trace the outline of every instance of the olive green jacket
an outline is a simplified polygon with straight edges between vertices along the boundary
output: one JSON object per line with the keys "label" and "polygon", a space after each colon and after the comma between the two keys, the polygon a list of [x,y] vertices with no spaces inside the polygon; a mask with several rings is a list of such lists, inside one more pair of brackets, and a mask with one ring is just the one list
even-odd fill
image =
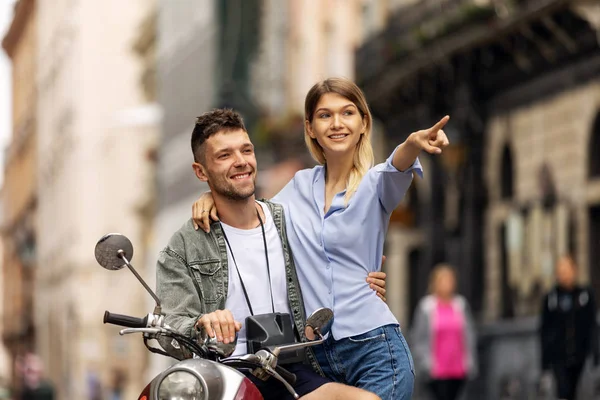
{"label": "olive green jacket", "polygon": [[[161,301],[166,323],[184,335],[195,338],[195,324],[202,315],[224,309],[228,292],[228,265],[227,250],[222,228],[219,222],[212,223],[210,233],[194,229],[191,218],[172,236],[166,248],[160,252],[157,264],[157,294]],[[306,340],[304,333],[306,316],[300,288],[292,255],[287,239],[283,206],[268,201],[264,201],[270,210],[283,245],[287,282],[288,299],[297,335],[302,341]],[[307,355],[308,360],[317,373],[322,374],[312,351],[308,348]]]}

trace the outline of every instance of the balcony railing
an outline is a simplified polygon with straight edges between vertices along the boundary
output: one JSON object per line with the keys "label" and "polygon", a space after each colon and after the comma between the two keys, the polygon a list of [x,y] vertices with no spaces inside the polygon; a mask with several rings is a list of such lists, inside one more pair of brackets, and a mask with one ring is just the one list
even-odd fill
{"label": "balcony railing", "polygon": [[390,17],[387,28],[369,40],[356,53],[357,77],[359,82],[364,82],[376,76],[390,63],[400,60],[405,56],[439,38],[458,31],[468,25],[478,23],[485,23],[503,14],[508,14],[515,5],[516,1],[466,0],[423,0],[413,5],[401,8],[395,14]]}

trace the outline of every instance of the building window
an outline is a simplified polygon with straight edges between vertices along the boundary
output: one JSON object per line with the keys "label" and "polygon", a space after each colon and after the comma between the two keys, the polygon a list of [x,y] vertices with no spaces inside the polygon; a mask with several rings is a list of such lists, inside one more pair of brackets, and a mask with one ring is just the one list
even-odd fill
{"label": "building window", "polygon": [[595,121],[591,135],[589,149],[588,147],[589,178],[600,178],[600,112]]}
{"label": "building window", "polygon": [[[590,207],[588,217],[589,225],[588,240],[589,240],[588,244],[589,268],[591,276],[591,283],[596,293],[600,293],[600,217],[600,205]],[[600,307],[600,298],[596,298],[596,302]]]}
{"label": "building window", "polygon": [[514,182],[513,163],[512,154],[510,149],[507,144],[504,148],[502,155],[501,168],[501,197],[503,200],[512,198],[514,193]]}
{"label": "building window", "polygon": [[505,222],[500,225],[498,232],[498,237],[500,249],[501,293],[501,298],[502,300],[500,314],[502,318],[514,318],[513,291],[510,282],[511,276],[510,276],[509,253],[508,243],[507,222]]}

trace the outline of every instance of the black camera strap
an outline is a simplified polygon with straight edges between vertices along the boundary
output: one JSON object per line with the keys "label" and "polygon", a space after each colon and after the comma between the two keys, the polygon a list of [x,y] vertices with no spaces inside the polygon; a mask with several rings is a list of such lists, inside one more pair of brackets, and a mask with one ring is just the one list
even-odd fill
{"label": "black camera strap", "polygon": [[[269,287],[271,299],[273,313],[275,313],[274,307],[273,290],[272,292],[270,269],[267,244],[265,231],[263,222],[257,208],[256,212],[261,226],[264,248],[266,264],[269,282]],[[254,314],[245,285],[242,278],[231,246],[229,242],[226,234],[223,228],[223,233],[225,240],[233,259],[234,265],[238,275],[247,304],[251,315],[254,316]]]}

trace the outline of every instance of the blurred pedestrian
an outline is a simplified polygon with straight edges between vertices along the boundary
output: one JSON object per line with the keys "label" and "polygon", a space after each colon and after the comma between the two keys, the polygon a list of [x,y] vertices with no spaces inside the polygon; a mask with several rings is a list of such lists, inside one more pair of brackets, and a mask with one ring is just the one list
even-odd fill
{"label": "blurred pedestrian", "polygon": [[9,400],[12,398],[11,395],[9,388],[8,382],[4,379],[0,377],[0,400]]}
{"label": "blurred pedestrian", "polygon": [[411,344],[418,378],[422,376],[436,400],[455,400],[459,395],[467,379],[475,377],[477,372],[476,335],[470,308],[465,298],[456,293],[456,274],[453,268],[445,263],[436,266],[430,275],[429,286],[429,294],[422,299],[417,307],[411,332],[412,342]]}
{"label": "blurred pedestrian", "polygon": [[87,373],[87,389],[88,395],[87,393],[88,400],[102,400],[103,396],[103,390],[102,385],[99,374],[95,370],[91,369]]}
{"label": "blurred pedestrian", "polygon": [[563,256],[556,263],[556,285],[543,299],[541,316],[540,333],[542,363],[541,367],[544,372],[543,381],[547,381],[551,373],[554,377],[559,399],[574,400],[581,374],[588,356],[593,355],[594,365],[598,366],[600,358],[598,343],[598,332],[596,318],[596,308],[594,292],[591,288],[577,285],[577,266],[572,256]]}
{"label": "blurred pedestrian", "polygon": [[53,400],[55,396],[53,387],[51,383],[44,379],[44,371],[43,364],[39,356],[33,353],[28,353],[21,357],[17,361],[17,367],[23,379],[23,386],[21,400]]}
{"label": "blurred pedestrian", "polygon": [[124,396],[125,388],[127,380],[127,376],[125,372],[121,370],[113,370],[113,380],[111,389],[110,400],[123,400]]}

